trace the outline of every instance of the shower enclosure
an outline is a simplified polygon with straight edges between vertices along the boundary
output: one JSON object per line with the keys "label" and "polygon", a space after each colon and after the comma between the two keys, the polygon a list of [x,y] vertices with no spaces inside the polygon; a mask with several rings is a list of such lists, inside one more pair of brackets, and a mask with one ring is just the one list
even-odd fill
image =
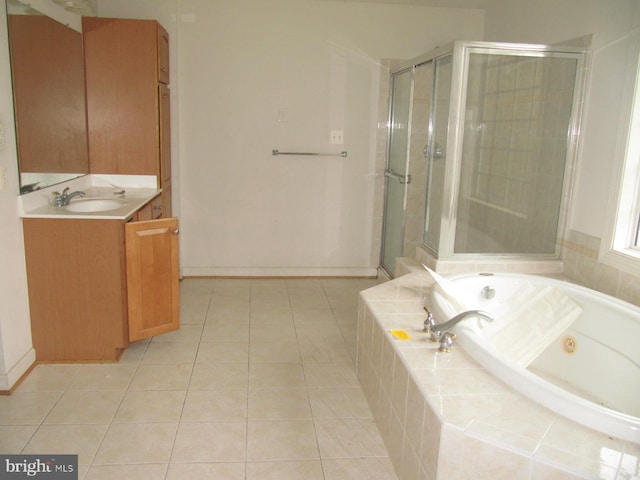
{"label": "shower enclosure", "polygon": [[[418,247],[437,260],[477,261],[479,257],[557,259],[570,181],[578,134],[586,48],[460,41],[417,59],[393,71],[389,128],[388,166],[386,176],[385,213],[381,265],[391,275],[396,257],[415,255],[415,247],[407,239],[418,223],[422,238]],[[412,188],[421,190],[423,202],[419,207],[409,202],[415,172],[424,171],[423,180]],[[390,208],[389,195],[403,186],[404,210]],[[405,166],[402,175],[396,175],[403,150]],[[430,81],[417,80],[426,74]],[[426,103],[429,115],[422,115]],[[395,89],[401,78],[403,87]]]}

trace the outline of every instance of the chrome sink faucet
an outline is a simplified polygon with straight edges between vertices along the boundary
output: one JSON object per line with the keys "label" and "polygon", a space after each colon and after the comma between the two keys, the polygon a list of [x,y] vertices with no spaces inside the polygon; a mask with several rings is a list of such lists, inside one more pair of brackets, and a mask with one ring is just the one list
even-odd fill
{"label": "chrome sink faucet", "polygon": [[54,199],[54,206],[59,207],[67,206],[73,198],[77,196],[84,197],[86,192],[82,191],[76,191],[69,193],[70,188],[66,187],[61,194],[56,191],[52,192]]}
{"label": "chrome sink faucet", "polygon": [[463,312],[455,316],[451,319],[441,324],[437,324],[432,313],[425,307],[428,314],[427,318],[424,323],[424,327],[423,331],[429,334],[432,341],[440,343],[439,351],[449,352],[452,344],[456,337],[450,330],[461,321],[468,317],[475,316],[479,317],[491,322],[494,319],[492,315],[481,310],[471,310]]}

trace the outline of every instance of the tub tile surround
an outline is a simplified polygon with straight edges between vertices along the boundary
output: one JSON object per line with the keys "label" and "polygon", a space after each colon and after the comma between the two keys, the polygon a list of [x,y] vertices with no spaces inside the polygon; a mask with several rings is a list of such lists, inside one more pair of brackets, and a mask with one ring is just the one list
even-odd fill
{"label": "tub tile surround", "polygon": [[575,230],[570,230],[565,236],[561,243],[566,275],[591,288],[616,297],[633,304],[640,306],[640,276],[635,276],[598,261],[601,239]]}
{"label": "tub tile surround", "polygon": [[517,273],[551,275],[564,273],[564,263],[561,259],[519,258],[503,257],[497,256],[493,258],[489,255],[465,256],[449,259],[438,259],[422,246],[416,247],[415,258],[407,258],[416,266],[425,265],[441,274],[446,275],[464,274],[474,272]]}
{"label": "tub tile surround", "polygon": [[[455,345],[451,354],[439,353],[436,343],[430,342],[421,330],[425,315],[423,308],[433,281],[425,271],[408,274],[362,292],[359,300],[357,373],[400,480],[515,479],[640,479],[640,445],[626,443],[569,421],[519,394],[474,362],[460,347]],[[407,340],[396,339],[389,330],[405,330],[411,338]]]}

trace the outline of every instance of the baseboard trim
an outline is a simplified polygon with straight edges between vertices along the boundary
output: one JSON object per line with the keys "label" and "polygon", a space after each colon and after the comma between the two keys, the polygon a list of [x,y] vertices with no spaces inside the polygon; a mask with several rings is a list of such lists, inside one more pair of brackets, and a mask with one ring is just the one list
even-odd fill
{"label": "baseboard trim", "polygon": [[184,267],[182,270],[182,277],[187,278],[195,277],[260,278],[286,277],[291,278],[296,278],[339,277],[346,278],[350,277],[363,278],[377,278],[377,268],[361,267],[248,267]]}
{"label": "baseboard trim", "polygon": [[32,348],[5,374],[0,374],[0,395],[8,395],[17,387],[36,365],[36,354],[34,349]]}

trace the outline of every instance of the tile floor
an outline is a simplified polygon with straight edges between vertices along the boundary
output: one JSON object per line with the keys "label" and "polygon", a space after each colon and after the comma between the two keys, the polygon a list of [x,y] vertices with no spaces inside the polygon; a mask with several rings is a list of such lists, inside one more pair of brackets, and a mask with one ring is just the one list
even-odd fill
{"label": "tile floor", "polygon": [[249,480],[347,480],[352,479],[397,480],[369,408],[355,375],[357,292],[374,285],[376,280],[348,279],[270,279],[261,280],[185,279],[181,285],[181,330],[132,344],[118,364],[38,365],[11,396],[0,397],[0,453],[78,453],[81,479],[202,479]]}

